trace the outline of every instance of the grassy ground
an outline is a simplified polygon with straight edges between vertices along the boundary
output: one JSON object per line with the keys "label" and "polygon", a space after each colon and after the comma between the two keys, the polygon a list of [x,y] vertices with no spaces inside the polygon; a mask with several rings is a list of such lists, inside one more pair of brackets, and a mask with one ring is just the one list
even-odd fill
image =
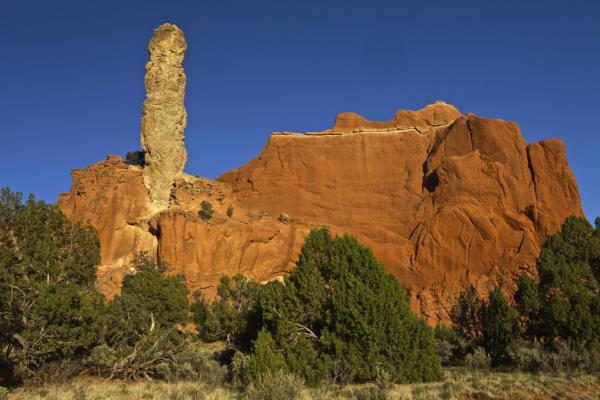
{"label": "grassy ground", "polygon": [[[456,369],[450,369],[445,372],[444,380],[434,383],[405,385],[394,385],[386,390],[373,385],[355,385],[344,387],[333,386],[314,389],[303,388],[300,399],[374,399],[457,399],[462,400],[515,399],[519,400],[572,399],[600,400],[600,378],[589,375],[504,373],[498,372],[472,372]],[[201,383],[188,382],[178,383],[165,383],[143,382],[132,383],[84,379],[78,379],[65,384],[18,388],[8,395],[8,400],[36,400],[41,399],[60,400],[187,400],[212,399],[216,400],[243,399],[248,397],[248,393],[241,393],[231,388],[210,387]],[[254,395],[251,400],[259,400]],[[286,400],[294,399],[281,397]]]}

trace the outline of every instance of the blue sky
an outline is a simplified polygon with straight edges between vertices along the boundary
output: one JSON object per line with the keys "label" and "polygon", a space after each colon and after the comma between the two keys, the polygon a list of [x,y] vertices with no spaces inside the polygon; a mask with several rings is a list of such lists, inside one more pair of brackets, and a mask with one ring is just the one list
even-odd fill
{"label": "blue sky", "polygon": [[186,55],[188,127],[185,134],[189,160],[185,171],[213,178],[252,159],[261,150],[271,130],[304,131],[325,129],[331,126],[336,112],[355,111],[373,120],[388,120],[397,109],[417,109],[439,98],[456,105],[461,111],[518,122],[528,142],[559,136],[566,142],[569,160],[576,175],[587,216],[592,219],[600,215],[600,128],[600,1],[375,1],[228,1],[2,1],[0,5],[0,184],[54,202],[58,193],[70,189],[70,169],[84,167],[103,159],[109,153],[123,154],[139,147],[139,123],[144,95],[143,77],[147,43],[154,28],[165,21],[178,24],[184,31],[190,47]]}

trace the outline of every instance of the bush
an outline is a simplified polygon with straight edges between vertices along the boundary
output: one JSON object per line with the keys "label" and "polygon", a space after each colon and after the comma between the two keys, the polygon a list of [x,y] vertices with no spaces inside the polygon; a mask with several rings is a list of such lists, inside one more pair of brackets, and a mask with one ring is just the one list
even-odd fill
{"label": "bush", "polygon": [[482,342],[483,346],[495,365],[499,364],[506,361],[506,347],[515,342],[520,338],[520,328],[517,311],[507,303],[502,292],[498,289],[493,289],[489,294],[488,300],[483,305],[480,311],[480,316],[482,331]]}
{"label": "bush", "polygon": [[[177,355],[181,353],[185,347],[184,336],[180,328],[189,321],[188,290],[182,278],[163,276],[166,266],[142,252],[135,258],[130,268],[135,274],[126,276],[123,282],[120,295],[111,300],[107,305],[107,324],[105,337],[106,343],[115,353],[116,360],[110,368],[103,369],[96,363],[96,370],[104,376],[132,379],[145,379],[149,378],[170,379],[182,375],[173,369],[177,362]],[[96,349],[107,352],[106,348]],[[97,358],[103,359],[96,353]],[[91,363],[97,359],[90,359]]]}
{"label": "bush", "polygon": [[389,373],[393,381],[416,381],[436,379],[440,372],[440,362],[435,352],[433,330],[421,319],[412,313],[405,294],[395,277],[384,272],[383,267],[370,250],[349,236],[331,237],[327,229],[315,229],[306,237],[297,266],[285,280],[285,285],[277,281],[268,283],[260,291],[257,305],[262,327],[272,336],[276,352],[282,354],[289,370],[303,378],[312,386],[324,378],[353,381],[367,381],[376,379],[378,367]]}
{"label": "bush", "polygon": [[287,369],[286,361],[281,353],[277,351],[274,341],[269,332],[265,330],[261,330],[253,344],[252,353],[248,361],[248,368],[250,375],[253,380],[257,380],[264,376],[278,372]]}
{"label": "bush", "polygon": [[282,370],[274,373],[269,373],[262,376],[249,386],[246,397],[249,400],[292,400],[299,399],[304,388],[304,381],[295,375],[283,372]]}
{"label": "bush", "polygon": [[2,386],[0,386],[0,400],[6,400],[8,399],[9,391],[8,389]]}
{"label": "bush", "polygon": [[205,200],[201,202],[201,208],[199,214],[202,219],[205,220],[211,219],[214,212],[214,211],[211,203]]}
{"label": "bush", "polygon": [[37,200],[31,194],[24,205],[21,193],[12,193],[7,187],[0,190],[0,347],[6,350],[5,357],[9,359],[17,376],[7,378],[17,380],[32,377],[46,364],[54,364],[65,358],[81,357],[98,341],[103,317],[103,299],[94,289],[96,266],[99,262],[99,241],[97,233],[92,227],[71,223],[57,207]]}
{"label": "bush", "polygon": [[463,338],[474,348],[477,344],[481,343],[483,334],[480,319],[483,302],[479,297],[475,288],[472,284],[465,291],[461,292],[456,302],[451,309],[450,316],[453,326],[458,335]]}
{"label": "bush", "polygon": [[549,371],[553,370],[557,371],[561,369],[559,360],[555,356],[553,360],[552,355],[556,356],[556,353],[551,353],[547,351],[538,344],[528,343],[514,343],[507,347],[507,352],[511,365],[517,369],[522,371],[535,373]]}
{"label": "bush", "polygon": [[236,351],[233,356],[230,365],[230,381],[236,385],[245,386],[249,384],[252,380],[252,375],[250,365],[250,356],[240,351]]}
{"label": "bush", "polygon": [[145,151],[141,151],[137,150],[139,151],[127,152],[126,155],[125,159],[126,164],[132,165],[145,166]]}
{"label": "bush", "polygon": [[465,358],[465,366],[470,369],[474,370],[479,369],[484,370],[488,370],[491,366],[492,361],[490,355],[486,352],[484,348],[480,347],[476,347],[473,353],[467,354]]}
{"label": "bush", "polygon": [[453,307],[450,314],[455,329],[458,334],[465,342],[464,351],[473,353],[476,347],[483,347],[491,359],[493,364],[497,365],[507,361],[506,347],[520,338],[520,326],[517,310],[509,305],[501,291],[496,288],[489,291],[487,301],[478,297],[475,288],[471,285],[463,292],[459,296],[457,301]]}
{"label": "bush", "polygon": [[156,261],[145,253],[141,253],[136,256],[130,268],[136,273],[126,276],[123,281],[120,295],[111,300],[107,305],[108,315],[108,326],[107,337],[109,345],[130,345],[137,340],[139,336],[160,328],[171,329],[187,323],[189,308],[188,295],[189,291],[182,278],[173,276],[167,277],[162,275],[167,266]]}
{"label": "bush", "polygon": [[365,388],[360,388],[352,390],[352,398],[358,400],[387,400],[389,397],[388,390],[384,388],[376,387],[369,387]]}
{"label": "bush", "polygon": [[226,214],[229,218],[231,218],[233,214],[234,210],[235,209],[231,206],[230,205],[227,209]]}
{"label": "bush", "polygon": [[542,249],[536,263],[539,279],[538,285],[527,277],[521,277],[515,298],[519,309],[527,321],[527,332],[529,336],[550,343],[558,339],[564,339],[573,347],[577,349],[600,347],[600,285],[597,279],[600,271],[600,235],[597,226],[595,230],[585,218],[570,217],[564,223],[560,232],[549,237]]}
{"label": "bush", "polygon": [[[261,286],[258,282],[251,280],[240,274],[236,274],[232,277],[225,276],[221,278],[217,287],[217,298],[211,305],[205,305],[207,312],[205,320],[200,326],[200,336],[204,341],[213,342],[219,340],[234,344],[242,350],[246,351],[250,348],[252,340],[256,337],[257,322],[255,303]],[[200,309],[198,304],[195,308]]]}

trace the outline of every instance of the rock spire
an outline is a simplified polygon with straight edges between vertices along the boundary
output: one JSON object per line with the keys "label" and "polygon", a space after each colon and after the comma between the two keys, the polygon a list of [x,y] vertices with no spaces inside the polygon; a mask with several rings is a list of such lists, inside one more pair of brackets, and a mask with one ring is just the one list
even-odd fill
{"label": "rock spire", "polygon": [[141,146],[145,153],[144,182],[150,193],[153,205],[159,209],[167,208],[174,180],[183,170],[187,160],[187,154],[184,144],[184,132],[187,122],[187,116],[184,104],[186,77],[182,64],[187,44],[182,30],[175,25],[166,23],[155,29],[148,46],[150,58],[146,65],[145,85],[146,89],[146,98],[143,105],[143,114],[141,122]]}

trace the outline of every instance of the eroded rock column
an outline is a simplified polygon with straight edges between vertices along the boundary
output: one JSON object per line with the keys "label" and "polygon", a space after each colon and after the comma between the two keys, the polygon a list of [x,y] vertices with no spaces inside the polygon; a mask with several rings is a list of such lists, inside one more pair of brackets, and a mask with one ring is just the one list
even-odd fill
{"label": "eroded rock column", "polygon": [[184,104],[186,77],[182,64],[187,44],[182,30],[172,24],[164,24],[156,28],[148,46],[150,55],[150,59],[146,65],[145,85],[146,89],[146,98],[143,105],[143,114],[141,122],[141,146],[145,153],[144,181],[146,186],[149,190],[154,206],[160,209],[167,208],[173,183],[176,176],[182,172],[187,160],[187,154],[184,143],[184,131],[187,121],[187,116]]}

